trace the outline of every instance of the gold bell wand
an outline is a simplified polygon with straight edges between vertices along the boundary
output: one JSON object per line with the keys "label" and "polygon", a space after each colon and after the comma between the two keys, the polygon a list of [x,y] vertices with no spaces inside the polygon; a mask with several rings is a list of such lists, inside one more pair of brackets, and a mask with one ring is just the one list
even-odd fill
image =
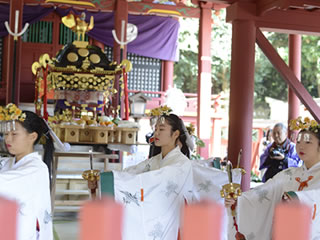
{"label": "gold bell wand", "polygon": [[90,170],[87,170],[83,172],[82,177],[86,180],[88,181],[88,187],[90,190],[91,195],[91,199],[94,200],[96,199],[96,195],[97,183],[99,181],[100,177],[100,171],[98,170],[94,170],[93,167],[93,156],[92,149],[89,150],[90,156]]}
{"label": "gold bell wand", "polygon": [[[246,239],[244,235],[243,234],[239,232],[237,223],[236,219],[237,211],[236,213],[237,201],[238,197],[242,194],[241,188],[241,184],[233,183],[232,172],[232,164],[229,160],[227,163],[227,171],[229,183],[222,186],[222,189],[220,193],[222,198],[231,199],[232,197],[235,201],[235,203],[230,207],[231,209],[231,214],[233,218],[233,224],[236,230],[235,240],[244,240]],[[241,157],[242,150],[240,150],[238,157],[238,164]]]}
{"label": "gold bell wand", "polygon": [[[233,183],[232,172],[232,164],[229,160],[227,163],[227,171],[229,183],[222,186],[222,188],[220,192],[222,198],[226,198],[229,199],[234,198],[232,199],[237,200],[238,196],[240,196],[242,192],[241,189],[241,185],[236,183]],[[232,211],[232,216],[235,216],[236,214],[236,213],[233,209]]]}

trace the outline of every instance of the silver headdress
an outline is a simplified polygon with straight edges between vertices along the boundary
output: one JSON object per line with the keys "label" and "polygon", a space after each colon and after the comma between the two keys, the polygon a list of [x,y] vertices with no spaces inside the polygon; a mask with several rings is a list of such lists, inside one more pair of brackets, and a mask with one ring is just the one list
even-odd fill
{"label": "silver headdress", "polygon": [[22,122],[24,121],[26,117],[25,113],[23,113],[21,109],[18,108],[15,104],[11,103],[8,104],[8,105],[4,107],[0,106],[0,132],[3,133],[15,130],[16,122],[14,121],[18,121]]}

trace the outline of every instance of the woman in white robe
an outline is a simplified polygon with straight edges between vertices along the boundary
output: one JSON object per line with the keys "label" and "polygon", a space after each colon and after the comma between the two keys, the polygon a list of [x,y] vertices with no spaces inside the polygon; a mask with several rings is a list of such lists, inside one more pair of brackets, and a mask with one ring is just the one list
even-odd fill
{"label": "woman in white robe", "polygon": [[[221,195],[221,190],[224,185],[230,183],[227,171],[226,171],[208,166],[205,162],[208,160],[192,160],[193,185],[192,196],[192,201],[195,202],[201,201],[203,199],[208,199],[212,200],[217,203],[223,205],[224,199]],[[221,240],[228,240],[228,226],[233,223],[229,221],[227,213],[227,209],[224,209],[223,217],[222,221],[223,221],[221,232]],[[241,183],[242,172],[240,168],[233,168],[232,171],[232,182],[239,184]]]}
{"label": "woman in white robe", "polygon": [[[17,240],[49,240],[53,239],[51,212],[50,189],[49,173],[47,165],[50,166],[54,150],[52,138],[49,134],[49,130],[43,119],[39,117],[33,112],[26,111],[22,113],[26,118],[22,121],[14,121],[15,127],[4,133],[5,144],[8,151],[13,157],[0,158],[0,196],[14,200],[18,203]],[[44,162],[40,154],[34,151],[34,146],[45,133],[46,141],[44,145]]]}
{"label": "woman in white robe", "polygon": [[[237,205],[239,232],[245,235],[247,240],[268,240],[272,239],[272,229],[274,210],[276,205],[288,196],[287,192],[295,192],[299,199],[308,204],[313,209],[312,230],[312,240],[320,239],[320,232],[319,209],[316,208],[320,206],[319,195],[314,194],[315,191],[319,193],[320,185],[320,126],[318,125],[315,127],[311,127],[307,130],[303,130],[299,133],[296,148],[300,158],[304,161],[303,166],[296,168],[289,168],[279,173],[262,185],[242,194],[238,199]],[[227,207],[236,202],[230,199],[225,201]],[[234,229],[229,230],[234,232]]]}
{"label": "woman in white robe", "polygon": [[[130,240],[134,239],[145,240],[177,240],[180,223],[180,215],[186,199],[188,195],[192,190],[192,174],[191,163],[189,159],[189,150],[186,143],[187,137],[187,133],[183,122],[180,118],[173,114],[162,115],[157,122],[154,135],[155,145],[161,148],[161,153],[135,166],[129,168],[121,172],[113,171],[114,177],[114,191],[116,201],[121,202],[125,206],[124,211],[123,240]],[[180,147],[178,146],[179,141]]]}

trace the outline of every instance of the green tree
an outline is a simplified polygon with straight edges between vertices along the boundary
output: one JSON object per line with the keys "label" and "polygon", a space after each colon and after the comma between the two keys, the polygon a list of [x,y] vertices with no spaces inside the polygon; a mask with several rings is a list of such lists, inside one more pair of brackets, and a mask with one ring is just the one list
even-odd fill
{"label": "green tree", "polygon": [[[260,48],[256,44],[255,66],[255,107],[261,106],[268,107],[268,105],[265,101],[265,97],[269,97],[285,101],[287,100],[287,86],[281,77],[281,76],[263,53]],[[283,34],[271,33],[264,33],[270,42],[278,52],[283,59],[287,62],[288,60],[288,49],[287,47],[288,43],[288,39],[287,35]]]}
{"label": "green tree", "polygon": [[320,77],[319,73],[320,65],[320,54],[319,50],[320,42],[320,37],[316,36],[303,36],[302,39],[302,56],[301,63],[302,61],[301,72],[301,79],[302,83],[308,91],[313,97],[319,97],[320,95],[320,88],[319,90],[320,82]]}
{"label": "green tree", "polygon": [[[175,75],[174,82],[178,88],[181,88],[183,92],[196,93],[197,89],[198,63],[198,39],[199,19],[181,19],[180,24],[181,28],[179,38],[180,57],[179,62],[175,63],[174,72]],[[212,93],[218,93],[229,88],[231,44],[231,25],[226,23],[225,22],[225,12],[224,9],[220,15],[213,12],[214,23],[212,26],[211,36],[212,42],[211,41],[212,69]]]}
{"label": "green tree", "polygon": [[[285,101],[287,100],[288,87],[286,83],[264,55],[261,50],[257,47],[256,51],[255,74],[255,102],[258,103],[264,102],[266,96]],[[314,97],[319,97],[319,79],[318,70],[320,66],[320,53],[317,51],[320,44],[320,38],[315,36],[309,36],[305,35],[302,36],[301,63],[301,82],[310,94]],[[285,62],[288,64],[288,34],[272,33],[266,33],[267,38]]]}
{"label": "green tree", "polygon": [[[174,83],[185,92],[197,93],[198,59],[198,35],[199,23],[197,19],[183,19],[181,22],[181,32],[179,37],[180,51],[180,61],[176,63],[174,71],[175,75]],[[212,72],[212,93],[218,93],[229,89],[231,53],[231,33],[232,25],[225,22],[225,11],[223,10],[220,15],[213,14],[214,23],[212,26],[211,38]],[[268,105],[265,100],[266,96],[287,102],[288,88],[289,87],[256,44],[255,67],[255,86],[254,99],[255,109],[268,109]],[[320,73],[317,72],[320,67],[320,51],[318,51],[320,43],[320,37],[314,36],[302,36],[301,75],[301,82],[313,97],[320,97]],[[264,34],[285,62],[288,64],[288,35],[279,33],[269,32],[264,32]]]}

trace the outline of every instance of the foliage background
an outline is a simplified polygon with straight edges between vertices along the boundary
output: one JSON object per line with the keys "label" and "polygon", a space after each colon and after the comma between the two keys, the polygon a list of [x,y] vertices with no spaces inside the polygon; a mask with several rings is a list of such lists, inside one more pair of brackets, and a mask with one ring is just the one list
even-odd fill
{"label": "foliage background", "polygon": [[[213,20],[211,36],[212,74],[212,94],[218,94],[223,91],[228,93],[229,87],[230,71],[231,53],[232,25],[225,22],[225,10],[218,12],[213,12]],[[181,28],[179,37],[180,57],[180,61],[174,64],[174,76],[174,84],[184,92],[193,93],[197,93],[198,49],[198,39],[199,19],[180,19]],[[265,97],[269,97],[284,101],[287,101],[288,88],[285,82],[256,44],[255,77],[255,89],[254,96],[255,118],[268,118],[270,110],[268,105],[265,100]],[[320,64],[320,53],[319,49],[320,43],[320,37],[303,35],[302,40],[301,79],[302,83],[313,97],[318,98],[320,94],[320,75],[318,71]],[[288,35],[279,33],[268,32],[264,32],[265,35],[278,52],[281,57],[288,63]]]}

